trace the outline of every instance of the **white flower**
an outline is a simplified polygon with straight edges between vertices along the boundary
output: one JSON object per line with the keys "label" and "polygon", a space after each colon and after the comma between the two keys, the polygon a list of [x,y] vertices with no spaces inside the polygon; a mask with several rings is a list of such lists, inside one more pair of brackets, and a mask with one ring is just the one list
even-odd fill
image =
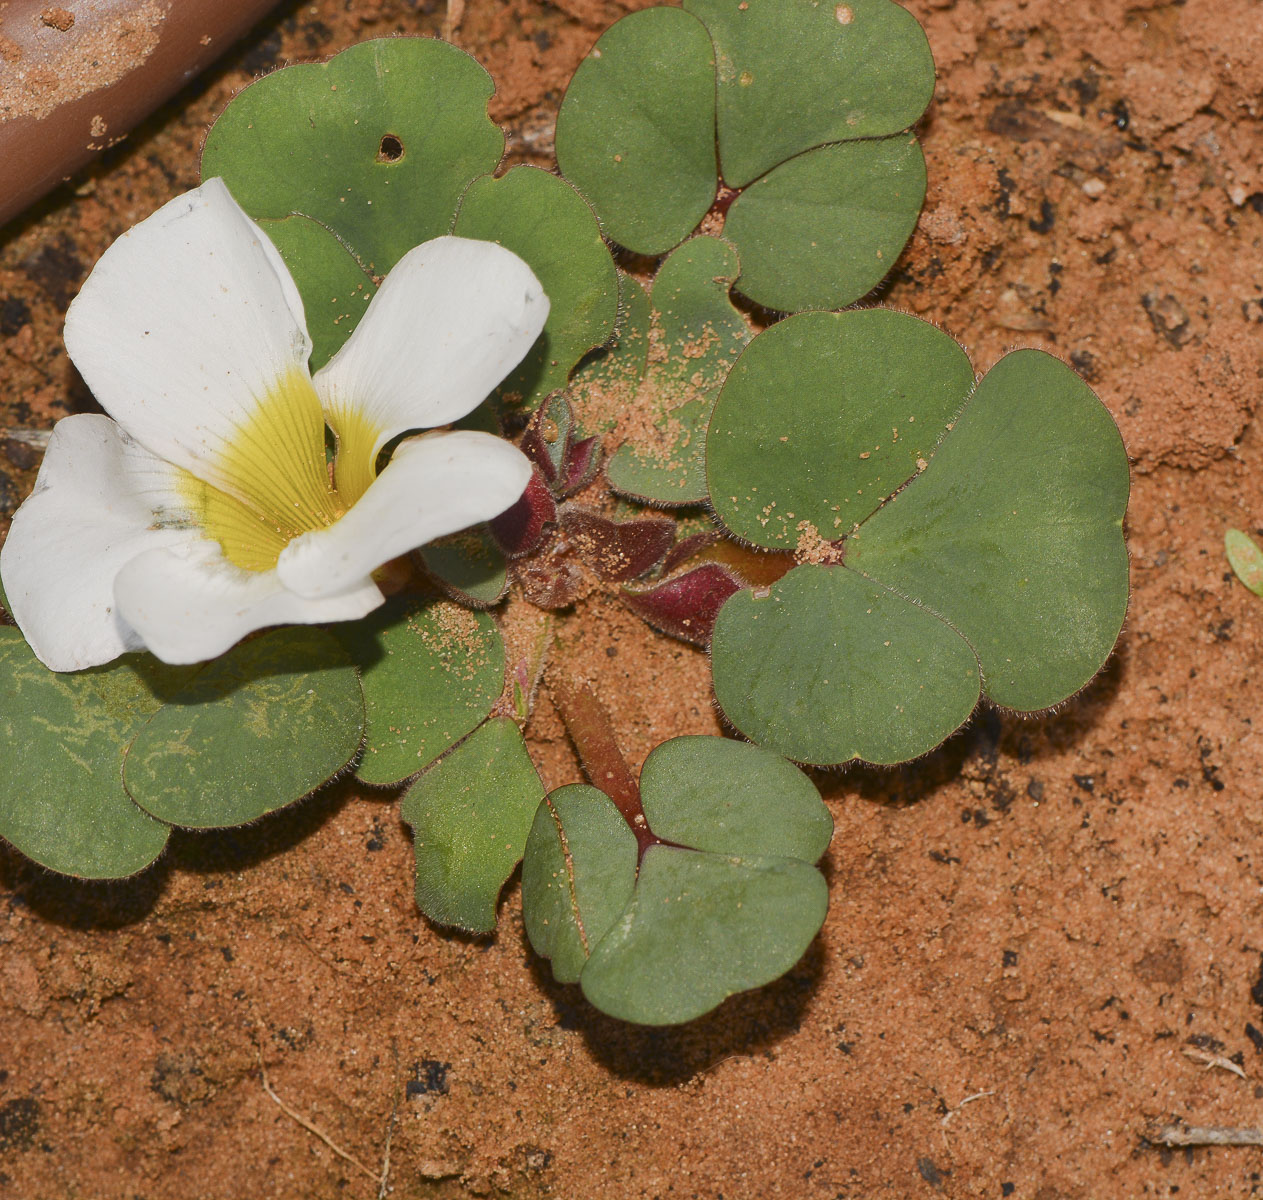
{"label": "white flower", "polygon": [[[12,613],[39,658],[54,671],[79,670],[143,647],[172,663],[196,662],[221,654],[247,633],[268,625],[359,619],[384,601],[370,574],[393,557],[502,512],[520,497],[530,476],[529,462],[508,442],[480,432],[440,431],[402,441],[379,476],[374,469],[380,450],[398,434],[445,425],[472,411],[523,357],[541,331],[550,306],[536,278],[521,259],[496,244],[444,236],[413,249],[390,272],[343,349],[312,378],[306,365],[311,346],[297,289],[276,250],[216,179],[172,201],[119,239],[98,262],[66,316],[65,340],[70,357],[109,416],[73,415],[56,425],[33,493],[15,515],[0,561]],[[326,468],[325,424],[338,439],[333,477]]]}

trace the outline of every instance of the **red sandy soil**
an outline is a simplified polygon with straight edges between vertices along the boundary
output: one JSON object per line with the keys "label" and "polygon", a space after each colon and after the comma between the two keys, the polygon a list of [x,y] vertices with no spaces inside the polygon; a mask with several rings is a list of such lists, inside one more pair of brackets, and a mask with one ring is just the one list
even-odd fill
{"label": "red sandy soil", "polygon": [[[410,840],[390,796],[339,787],[247,831],[178,837],[163,864],[137,881],[111,887],[68,884],[0,851],[0,1194],[22,1197],[377,1197],[383,1171],[394,1197],[1017,1198],[1237,1197],[1263,1193],[1263,1148],[1156,1150],[1144,1138],[1162,1124],[1263,1125],[1263,736],[1256,728],[1263,603],[1232,579],[1221,549],[1225,526],[1263,526],[1263,439],[1254,417],[1263,348],[1263,26],[1258,1],[909,0],[929,31],[942,77],[923,131],[932,187],[918,231],[881,300],[934,318],[971,347],[982,370],[1013,344],[1043,346],[1077,364],[1117,418],[1134,460],[1131,617],[1115,658],[1083,696],[1039,722],[982,712],[938,753],[906,770],[857,769],[820,779],[838,826],[826,863],[833,903],[822,935],[790,976],[679,1031],[645,1031],[605,1019],[551,979],[524,943],[516,882],[507,888],[499,936],[481,941],[444,934],[420,918],[412,900]],[[118,233],[197,180],[203,132],[234,90],[271,66],[395,31],[437,33],[446,13],[434,0],[317,0],[290,5],[87,175],[52,198],[0,240],[0,374],[5,426],[40,427],[91,403],[59,348],[63,311],[92,263]],[[469,0],[454,37],[493,72],[514,155],[548,163],[552,121],[565,81],[598,33],[628,7],[611,0]],[[596,680],[634,761],[669,734],[716,730],[701,653],[652,634],[597,591],[566,622],[569,663]],[[532,748],[551,786],[578,777],[558,722],[545,701],[531,727]],[[11,440],[0,445],[0,506],[11,512],[33,481],[31,451]],[[291,1114],[313,1124],[364,1166],[340,1158]]]}

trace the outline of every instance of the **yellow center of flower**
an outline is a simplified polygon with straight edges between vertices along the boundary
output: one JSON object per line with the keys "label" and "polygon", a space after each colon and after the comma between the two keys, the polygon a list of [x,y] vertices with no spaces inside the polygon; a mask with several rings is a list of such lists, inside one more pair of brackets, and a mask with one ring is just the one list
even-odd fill
{"label": "yellow center of flower", "polygon": [[183,472],[180,490],[197,523],[221,546],[227,559],[244,570],[265,571],[274,568],[282,551],[295,537],[333,525],[362,495],[372,481],[371,451],[378,433],[361,417],[339,421],[337,469],[331,478],[325,455],[325,420],[317,395],[306,373],[294,368],[271,388],[249,420],[239,428],[217,465],[232,492],[209,485]]}

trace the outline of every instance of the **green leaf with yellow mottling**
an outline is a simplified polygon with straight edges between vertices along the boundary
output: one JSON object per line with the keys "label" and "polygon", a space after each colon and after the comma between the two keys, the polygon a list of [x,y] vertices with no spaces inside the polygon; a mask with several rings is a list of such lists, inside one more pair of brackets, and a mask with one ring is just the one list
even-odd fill
{"label": "green leaf with yellow mottling", "polygon": [[170,667],[147,655],[129,655],[108,666],[72,674],[55,674],[39,662],[16,627],[0,627],[0,749],[0,836],[43,866],[63,874],[87,878],[117,878],[132,875],[153,862],[166,844],[170,828],[137,808],[128,797],[122,782],[124,752],[139,728],[162,705],[164,697],[192,672],[192,668]]}
{"label": "green leaf with yellow mottling", "polygon": [[132,798],[148,813],[168,823],[193,828],[213,828],[244,824],[296,801],[330,780],[351,762],[359,748],[364,730],[364,699],[356,671],[345,648],[330,632],[302,626],[277,630],[246,641],[202,669],[172,695],[139,732],[124,758],[123,780]]}
{"label": "green leaf with yellow mottling", "polygon": [[585,357],[573,374],[567,393],[579,424],[586,433],[604,433],[615,427],[631,409],[648,364],[651,315],[649,297],[639,282],[630,276],[620,273],[618,316],[613,341]]}

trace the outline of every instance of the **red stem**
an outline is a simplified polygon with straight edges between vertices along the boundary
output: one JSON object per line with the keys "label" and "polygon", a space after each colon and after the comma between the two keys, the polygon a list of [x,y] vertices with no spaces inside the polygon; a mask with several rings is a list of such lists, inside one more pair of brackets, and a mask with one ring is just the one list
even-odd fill
{"label": "red stem", "polygon": [[549,690],[591,783],[609,796],[636,837],[640,856],[651,846],[661,842],[650,829],[643,810],[639,788],[620,750],[608,715],[604,707],[587,685],[555,675],[549,678]]}

